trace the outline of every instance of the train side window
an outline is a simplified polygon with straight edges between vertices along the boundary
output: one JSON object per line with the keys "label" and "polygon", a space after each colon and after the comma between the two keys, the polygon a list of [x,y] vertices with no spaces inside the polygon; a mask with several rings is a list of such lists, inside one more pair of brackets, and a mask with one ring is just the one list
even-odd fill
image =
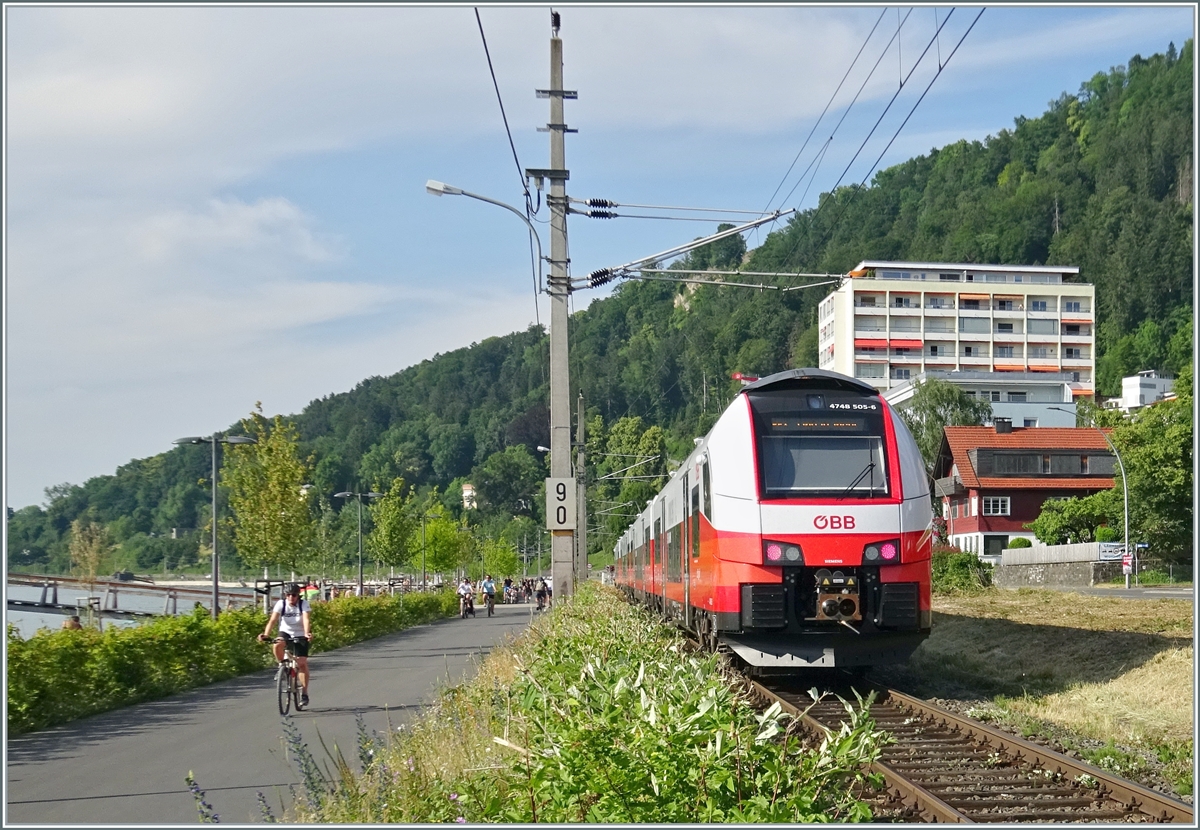
{"label": "train side window", "polygon": [[713,510],[712,495],[708,460],[704,459],[701,465],[702,493],[702,501],[701,510],[711,523],[714,517]]}

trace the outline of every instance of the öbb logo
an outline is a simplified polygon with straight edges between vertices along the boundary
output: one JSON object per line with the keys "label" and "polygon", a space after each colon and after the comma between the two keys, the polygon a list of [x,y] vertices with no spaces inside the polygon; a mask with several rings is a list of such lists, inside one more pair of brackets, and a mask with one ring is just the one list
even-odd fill
{"label": "\u00f6bb logo", "polygon": [[836,515],[827,516],[823,515],[819,515],[814,518],[814,526],[819,530],[830,529],[838,530],[843,529],[849,530],[855,528],[855,517],[851,515],[838,516]]}

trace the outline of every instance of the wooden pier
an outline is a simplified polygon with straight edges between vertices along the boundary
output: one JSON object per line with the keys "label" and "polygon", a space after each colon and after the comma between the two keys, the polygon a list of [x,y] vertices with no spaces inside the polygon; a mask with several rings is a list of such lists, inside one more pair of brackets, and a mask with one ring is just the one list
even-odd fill
{"label": "wooden pier", "polygon": [[[78,614],[107,618],[135,620],[179,614],[181,599],[186,613],[198,603],[206,607],[211,604],[212,587],[202,586],[157,585],[149,582],[111,579],[97,579],[89,585],[78,578],[52,575],[9,573],[8,584],[42,589],[38,600],[22,600],[7,598],[7,609],[68,616]],[[161,612],[120,608],[120,595],[161,598],[163,603]],[[256,594],[220,589],[218,598],[224,609],[256,604]],[[65,595],[60,601],[60,588]]]}

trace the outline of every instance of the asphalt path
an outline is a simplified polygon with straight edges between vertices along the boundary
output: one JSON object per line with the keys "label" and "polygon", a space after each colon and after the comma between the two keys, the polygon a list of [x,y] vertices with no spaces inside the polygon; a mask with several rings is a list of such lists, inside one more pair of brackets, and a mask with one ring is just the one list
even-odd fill
{"label": "asphalt path", "polygon": [[[273,670],[265,670],[156,701],[90,717],[60,727],[7,739],[6,824],[196,825],[198,809],[184,779],[190,769],[225,825],[263,821],[256,794],[261,791],[277,816],[281,802],[290,803],[288,786],[301,783],[299,773],[290,761],[277,708]],[[356,713],[361,713],[368,729],[382,734],[412,719],[441,689],[473,676],[483,655],[506,638],[523,630],[531,620],[531,605],[496,606],[496,616],[444,620],[311,657],[311,707],[291,716],[318,764],[329,760],[321,740],[331,750],[335,744],[356,768]]]}

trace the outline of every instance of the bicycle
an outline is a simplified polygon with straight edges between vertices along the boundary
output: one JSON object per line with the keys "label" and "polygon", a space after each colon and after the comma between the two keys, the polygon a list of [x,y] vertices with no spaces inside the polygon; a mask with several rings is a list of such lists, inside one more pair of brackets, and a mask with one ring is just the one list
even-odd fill
{"label": "bicycle", "polygon": [[460,619],[466,619],[468,615],[474,618],[475,614],[473,598],[468,595],[463,595],[460,599]]}
{"label": "bicycle", "polygon": [[303,711],[302,694],[302,689],[299,683],[298,671],[292,645],[295,639],[303,639],[302,637],[285,640],[285,649],[284,658],[277,668],[276,677],[278,708],[281,716],[287,716],[293,703],[297,712]]}
{"label": "bicycle", "polygon": [[495,593],[484,593],[487,612],[487,616],[490,617],[494,615],[495,601]]}

